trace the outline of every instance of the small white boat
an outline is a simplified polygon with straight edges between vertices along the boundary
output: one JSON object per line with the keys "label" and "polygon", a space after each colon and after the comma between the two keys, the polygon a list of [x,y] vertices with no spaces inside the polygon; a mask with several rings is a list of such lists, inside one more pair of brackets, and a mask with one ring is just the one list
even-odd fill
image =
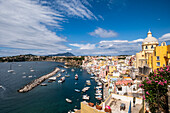
{"label": "small white boat", "polygon": [[70,75],[65,75],[65,77],[70,77]]}
{"label": "small white boat", "polygon": [[56,76],[52,77],[50,77],[49,80],[51,80],[55,81],[56,80]]}
{"label": "small white boat", "polygon": [[94,77],[89,77],[92,79],[94,79]]}
{"label": "small white boat", "polygon": [[77,85],[77,82],[75,82],[75,85]]}
{"label": "small white boat", "polygon": [[99,89],[103,87],[102,86],[98,86],[95,88]]}
{"label": "small white boat", "polygon": [[71,100],[67,98],[66,97],[66,101],[69,103],[72,103],[72,100]]}
{"label": "small white boat", "polygon": [[31,68],[30,72],[34,72],[33,68],[32,70]]}
{"label": "small white boat", "polygon": [[78,74],[75,75],[75,80],[78,80]]}
{"label": "small white boat", "polygon": [[102,83],[100,82],[98,82],[97,85],[102,85]]}
{"label": "small white boat", "polygon": [[86,87],[82,89],[82,92],[87,92],[85,91],[89,90],[90,87]]}
{"label": "small white boat", "polygon": [[22,74],[26,74],[24,71]]}
{"label": "small white boat", "polygon": [[86,84],[88,85],[92,85],[91,84],[90,80],[86,80]]}
{"label": "small white boat", "polygon": [[84,94],[82,99],[85,100],[89,100],[90,97],[86,94],[85,96]]}
{"label": "small white boat", "polygon": [[22,76],[22,78],[26,78],[26,76]]}
{"label": "small white boat", "polygon": [[14,70],[8,70],[9,74],[10,73],[14,72]]}
{"label": "small white boat", "polygon": [[73,72],[76,70],[72,69],[70,70]]}
{"label": "small white boat", "polygon": [[61,72],[65,72],[66,71],[62,69]]}
{"label": "small white boat", "polygon": [[28,78],[32,78],[32,76],[28,76]]}
{"label": "small white boat", "polygon": [[82,71],[82,69],[79,70]]}
{"label": "small white boat", "polygon": [[20,67],[23,65],[18,65]]}
{"label": "small white boat", "polygon": [[98,95],[102,96],[102,93],[97,93],[94,95]]}
{"label": "small white boat", "polygon": [[73,109],[75,112],[79,110],[77,109]]}
{"label": "small white boat", "polygon": [[76,89],[75,88],[75,92],[80,92],[80,90]]}
{"label": "small white boat", "polygon": [[47,84],[46,83],[42,83],[39,85],[43,86],[47,86]]}
{"label": "small white boat", "polygon": [[96,98],[102,98],[102,96],[100,95],[96,96],[94,97]]}
{"label": "small white boat", "polygon": [[63,77],[57,82],[60,83],[61,83],[65,81],[65,77]]}

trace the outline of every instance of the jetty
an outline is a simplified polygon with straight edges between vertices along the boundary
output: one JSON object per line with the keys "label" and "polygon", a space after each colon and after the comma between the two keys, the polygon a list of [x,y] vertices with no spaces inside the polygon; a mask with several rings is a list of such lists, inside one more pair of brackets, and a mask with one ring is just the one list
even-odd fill
{"label": "jetty", "polygon": [[18,90],[19,93],[23,93],[27,92],[31,90],[42,83],[44,81],[50,77],[54,75],[59,71],[61,70],[59,68],[55,68],[55,70],[50,73],[46,75],[44,75],[32,81],[26,85],[22,88]]}

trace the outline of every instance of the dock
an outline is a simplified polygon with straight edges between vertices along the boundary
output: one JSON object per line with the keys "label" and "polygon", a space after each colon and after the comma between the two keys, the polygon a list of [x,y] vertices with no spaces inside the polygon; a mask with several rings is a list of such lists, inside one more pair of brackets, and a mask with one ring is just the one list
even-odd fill
{"label": "dock", "polygon": [[20,92],[18,93],[23,93],[27,92],[31,90],[42,83],[44,81],[50,77],[54,75],[59,71],[61,70],[59,68],[55,68],[55,70],[50,73],[46,75],[44,75],[32,81],[26,85],[22,88],[16,91]]}

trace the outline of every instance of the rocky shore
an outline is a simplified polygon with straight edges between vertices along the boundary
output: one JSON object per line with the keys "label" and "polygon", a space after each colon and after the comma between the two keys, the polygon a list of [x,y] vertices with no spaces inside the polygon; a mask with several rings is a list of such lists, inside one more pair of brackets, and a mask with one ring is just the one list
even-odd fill
{"label": "rocky shore", "polygon": [[55,70],[48,74],[40,77],[32,81],[26,85],[22,88],[18,90],[19,93],[23,93],[27,92],[31,90],[40,84],[47,79],[55,74],[59,71],[61,70],[59,68],[55,68]]}

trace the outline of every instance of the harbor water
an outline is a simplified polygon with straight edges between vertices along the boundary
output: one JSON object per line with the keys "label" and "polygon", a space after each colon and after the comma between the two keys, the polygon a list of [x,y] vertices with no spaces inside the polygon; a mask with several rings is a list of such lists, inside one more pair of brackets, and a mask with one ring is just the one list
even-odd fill
{"label": "harbor water", "polygon": [[[8,63],[0,63],[0,113],[66,113],[70,110],[76,109],[80,109],[80,102],[84,100],[82,100],[82,94],[86,94],[90,96],[90,100],[88,101],[95,103],[99,103],[100,102],[95,99],[95,93],[94,86],[96,86],[94,79],[90,79],[91,75],[88,74],[87,71],[80,68],[73,67],[69,68],[66,69],[59,66],[59,65],[63,65],[62,63],[52,62],[10,62]],[[48,80],[47,80],[42,83],[47,83],[47,86],[38,86],[26,93],[19,93],[16,91],[33,80],[39,77],[49,73],[53,71],[56,67],[66,70],[64,73],[60,72],[63,75],[54,82],[48,84]],[[90,80],[91,82],[90,89],[85,93],[81,93],[75,92],[75,88],[76,89],[82,90],[86,85],[86,80]],[[57,82],[61,77],[66,75],[66,71],[70,76],[71,77],[66,77],[65,81],[63,83],[59,83]],[[68,98],[72,100],[72,103],[67,103],[65,99]],[[10,73],[7,71],[11,68],[14,72]],[[78,74],[78,80],[75,80],[75,74]],[[76,71],[71,71],[71,69],[73,69]]]}

